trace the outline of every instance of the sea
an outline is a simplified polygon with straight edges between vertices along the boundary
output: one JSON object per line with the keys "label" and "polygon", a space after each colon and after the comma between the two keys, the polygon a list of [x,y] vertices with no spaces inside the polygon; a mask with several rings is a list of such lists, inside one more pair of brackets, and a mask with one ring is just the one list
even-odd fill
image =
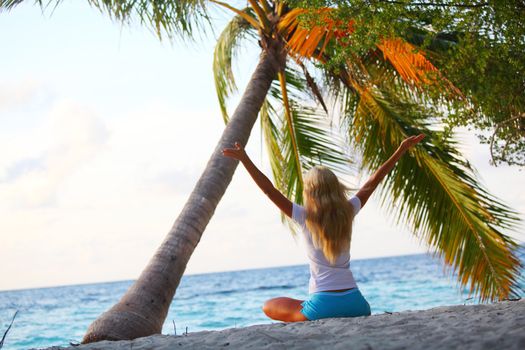
{"label": "sea", "polygon": [[[307,265],[189,275],[183,276],[163,327],[163,334],[178,335],[206,330],[219,330],[227,328],[272,323],[262,312],[261,307],[265,300],[279,296],[287,296],[303,300],[307,295],[309,273]],[[0,337],[5,333],[16,311],[18,312],[10,330],[5,337],[3,349],[23,349],[56,346],[66,346],[79,343],[88,326],[96,317],[116,303],[133,281],[113,282],[8,291],[0,291]],[[357,260],[352,260],[351,269],[362,293],[370,303],[373,314],[425,309],[446,305],[477,304],[478,300],[469,296],[468,290],[459,287],[455,276],[445,268],[441,260],[428,254],[413,255]],[[524,272],[521,268],[520,297],[525,297]],[[517,250],[523,267],[525,263],[525,246]]]}

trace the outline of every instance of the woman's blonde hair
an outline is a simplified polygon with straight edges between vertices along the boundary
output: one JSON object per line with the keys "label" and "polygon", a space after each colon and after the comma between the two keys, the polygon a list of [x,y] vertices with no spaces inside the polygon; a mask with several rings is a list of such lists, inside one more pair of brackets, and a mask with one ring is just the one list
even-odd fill
{"label": "woman's blonde hair", "polygon": [[349,250],[352,231],[353,209],[346,196],[347,188],[341,184],[334,173],[329,169],[323,166],[315,166],[306,175],[304,179],[304,184],[303,195],[306,213],[306,225],[312,235],[312,239],[315,245],[322,250],[326,258],[331,264],[335,264],[337,257],[345,250]]}

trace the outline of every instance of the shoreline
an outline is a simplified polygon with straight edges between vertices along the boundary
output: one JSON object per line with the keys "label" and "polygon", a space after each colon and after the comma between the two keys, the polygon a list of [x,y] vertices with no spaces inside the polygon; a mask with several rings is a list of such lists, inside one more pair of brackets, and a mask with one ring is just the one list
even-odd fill
{"label": "shoreline", "polygon": [[278,348],[295,349],[318,348],[341,349],[410,349],[414,348],[437,349],[525,349],[525,299],[488,304],[445,306],[419,311],[407,311],[372,315],[367,317],[327,319],[295,323],[276,323],[268,325],[258,325],[215,331],[203,331],[176,336],[170,335],[155,335],[129,341],[101,342],[71,347],[51,347],[46,350],[70,349],[89,350],[102,349],[117,350],[132,349],[136,350],[185,348],[194,349],[215,349],[219,348],[232,349],[269,349]]}

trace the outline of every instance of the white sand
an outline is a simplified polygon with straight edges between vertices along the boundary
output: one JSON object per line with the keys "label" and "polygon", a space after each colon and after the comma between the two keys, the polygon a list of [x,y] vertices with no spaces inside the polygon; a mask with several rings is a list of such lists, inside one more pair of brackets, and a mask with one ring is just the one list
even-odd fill
{"label": "white sand", "polygon": [[[181,336],[158,335],[137,339],[132,341],[102,342],[73,347],[68,349],[88,350],[103,349],[118,350],[175,349],[401,349],[525,349],[525,298],[518,301],[509,301],[488,305],[454,306],[441,307],[423,311],[407,311],[398,313],[375,315],[368,317],[329,319],[298,323],[280,323],[228,329],[221,331],[203,331]],[[47,350],[60,348],[54,347]]]}

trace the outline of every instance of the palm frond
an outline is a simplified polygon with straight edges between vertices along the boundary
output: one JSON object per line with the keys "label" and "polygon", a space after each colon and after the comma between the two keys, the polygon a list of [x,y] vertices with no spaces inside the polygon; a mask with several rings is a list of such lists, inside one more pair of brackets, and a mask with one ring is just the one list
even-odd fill
{"label": "palm frond", "polygon": [[444,111],[446,110],[450,112],[454,105],[454,102],[458,101],[458,94],[446,92],[442,85],[433,84],[432,82],[427,85],[416,85],[414,90],[414,85],[401,76],[393,65],[388,61],[384,59],[383,55],[380,52],[376,51],[370,53],[361,59],[360,73],[365,79],[364,86],[374,86],[383,91],[390,91],[405,100],[409,100],[418,104],[435,107]]}
{"label": "palm frond", "polygon": [[158,36],[161,37],[163,32],[170,37],[175,35],[185,38],[192,38],[195,33],[203,30],[209,23],[209,18],[207,10],[207,5],[210,1],[202,0],[159,1],[139,0],[88,0],[90,4],[113,17],[117,20],[125,22],[136,16],[140,22],[153,28]]}
{"label": "palm frond", "polygon": [[351,163],[345,151],[345,145],[342,139],[335,135],[325,114],[322,109],[307,106],[303,103],[298,103],[306,96],[307,83],[295,70],[288,68],[286,72],[286,78],[290,116],[293,128],[289,127],[285,112],[281,87],[276,81],[272,86],[261,116],[261,123],[269,156],[276,187],[289,198],[297,203],[302,203],[302,177],[298,169],[306,171],[316,165],[322,164],[342,174],[348,174],[351,169]]}
{"label": "palm frond", "polygon": [[[21,3],[25,1],[23,0],[0,0],[0,11],[3,10],[10,10],[20,4]],[[42,5],[42,0],[37,0],[36,3],[38,3],[41,7]]]}
{"label": "palm frond", "polygon": [[[232,68],[232,61],[235,57],[238,48],[241,41],[248,36],[253,36],[250,24],[245,20],[243,16],[237,15],[228,23],[220,35],[215,46],[213,61],[213,69],[215,85],[220,107],[225,123],[228,121],[228,115],[226,102],[231,93],[234,93],[237,89]],[[243,12],[250,16],[250,9],[246,7]]]}
{"label": "palm frond", "polygon": [[[325,8],[312,10],[296,8],[290,11],[279,23],[279,30],[286,39],[288,50],[297,60],[312,59],[325,63],[327,59],[325,54],[330,43],[345,47],[349,44],[345,41],[340,38],[351,36],[355,28],[355,22],[342,23],[338,20],[334,20],[331,15],[336,10],[332,8]],[[380,39],[375,46],[382,54],[381,59],[390,64],[409,87],[423,91],[429,88],[437,88],[457,97],[464,97],[461,93],[451,82],[444,78],[438,69],[427,59],[423,50],[400,38],[390,38],[386,37]],[[303,15],[310,15],[308,27],[301,25],[299,18]],[[351,57],[355,64],[362,57]],[[374,59],[380,59],[377,54]]]}
{"label": "palm frond", "polygon": [[389,61],[404,80],[409,84],[417,86],[423,84],[427,85],[432,83],[433,79],[431,75],[433,74],[437,74],[438,70],[430,61],[429,62],[421,51],[416,51],[415,47],[400,38],[394,38],[390,39],[385,39],[378,43],[377,46],[383,54],[385,60]]}
{"label": "palm frond", "polygon": [[425,87],[431,87],[435,84],[444,91],[453,96],[463,98],[462,92],[443,76],[437,68],[427,59],[423,50],[417,48],[408,42],[400,38],[391,38],[382,40],[376,45],[383,54],[384,59],[391,64],[406,83],[413,87],[421,89]]}
{"label": "palm frond", "polygon": [[[315,52],[318,58],[322,55],[326,46],[334,36],[337,30],[335,21],[331,20],[329,15],[332,9],[325,8],[312,11],[300,8],[295,8],[288,12],[278,23],[278,31],[286,38],[287,46],[291,54],[300,59],[308,59],[313,57]],[[313,24],[307,28],[302,25],[299,19],[301,15],[312,14],[319,16],[318,21],[323,24]]]}
{"label": "palm frond", "polygon": [[351,138],[356,140],[355,145],[363,153],[363,166],[371,170],[376,169],[390,156],[405,137],[423,132],[428,135],[423,144],[401,159],[386,180],[381,192],[383,202],[389,211],[397,214],[397,222],[409,222],[414,233],[424,239],[458,275],[460,286],[469,286],[471,293],[479,296],[482,301],[501,299],[517,294],[516,286],[520,264],[514,252],[517,244],[500,230],[504,228],[513,228],[519,220],[517,214],[490,194],[476,180],[474,171],[455,149],[455,144],[430,127],[431,111],[374,88],[362,89],[359,93],[359,101],[350,125]]}
{"label": "palm frond", "polygon": [[[288,190],[288,184],[286,176],[285,167],[286,161],[283,154],[280,141],[282,137],[280,124],[283,124],[279,114],[274,108],[267,97],[264,102],[260,111],[261,129],[264,142],[265,143],[272,172],[274,185],[278,189],[289,198],[292,198]],[[294,237],[297,233],[297,228],[292,221],[285,214],[281,212],[281,221],[286,224]]]}
{"label": "palm frond", "polygon": [[286,76],[284,70],[278,72],[279,86],[281,90],[281,98],[282,102],[286,128],[290,141],[290,154],[293,158],[293,162],[289,162],[289,165],[293,163],[296,167],[296,173],[298,178],[296,183],[303,184],[301,161],[300,162],[298,148],[295,131],[294,130],[294,120],[292,120],[292,111],[290,103],[290,99],[288,97],[288,91],[286,83]]}
{"label": "palm frond", "polygon": [[265,99],[260,111],[260,115],[261,129],[268,154],[274,181],[276,188],[281,189],[285,188],[283,173],[281,170],[284,163],[284,158],[282,154],[279,141],[281,137],[280,133],[280,129],[278,126],[279,120],[273,120],[277,117],[277,113],[268,99]]}
{"label": "palm frond", "polygon": [[246,12],[239,9],[225,2],[216,0],[208,0],[210,1],[229,10],[242,17],[256,29],[260,29],[262,24],[258,22],[254,17],[250,15]]}
{"label": "palm frond", "polygon": [[263,7],[261,6],[257,0],[247,0],[257,17],[258,18],[259,26],[255,28],[260,28],[264,33],[269,34],[272,29],[272,25],[268,17],[269,15],[273,14],[273,13],[269,7],[268,10],[271,11],[267,13]]}
{"label": "palm frond", "polygon": [[[202,0],[155,1],[143,0],[88,0],[90,5],[108,14],[114,19],[125,23],[137,18],[140,22],[152,28],[160,38],[165,34],[170,37],[177,35],[183,38],[193,38],[194,34],[209,24],[209,18],[206,5],[210,1]],[[10,10],[24,1],[22,0],[0,0],[0,11],[5,10]],[[42,8],[52,4],[58,5],[62,0],[38,0],[36,1]]]}
{"label": "palm frond", "polygon": [[325,113],[328,113],[328,108],[323,96],[321,92],[321,89],[309,71],[304,63],[298,60],[296,62],[302,70],[308,87],[310,92],[311,92],[313,97],[320,103]]}

